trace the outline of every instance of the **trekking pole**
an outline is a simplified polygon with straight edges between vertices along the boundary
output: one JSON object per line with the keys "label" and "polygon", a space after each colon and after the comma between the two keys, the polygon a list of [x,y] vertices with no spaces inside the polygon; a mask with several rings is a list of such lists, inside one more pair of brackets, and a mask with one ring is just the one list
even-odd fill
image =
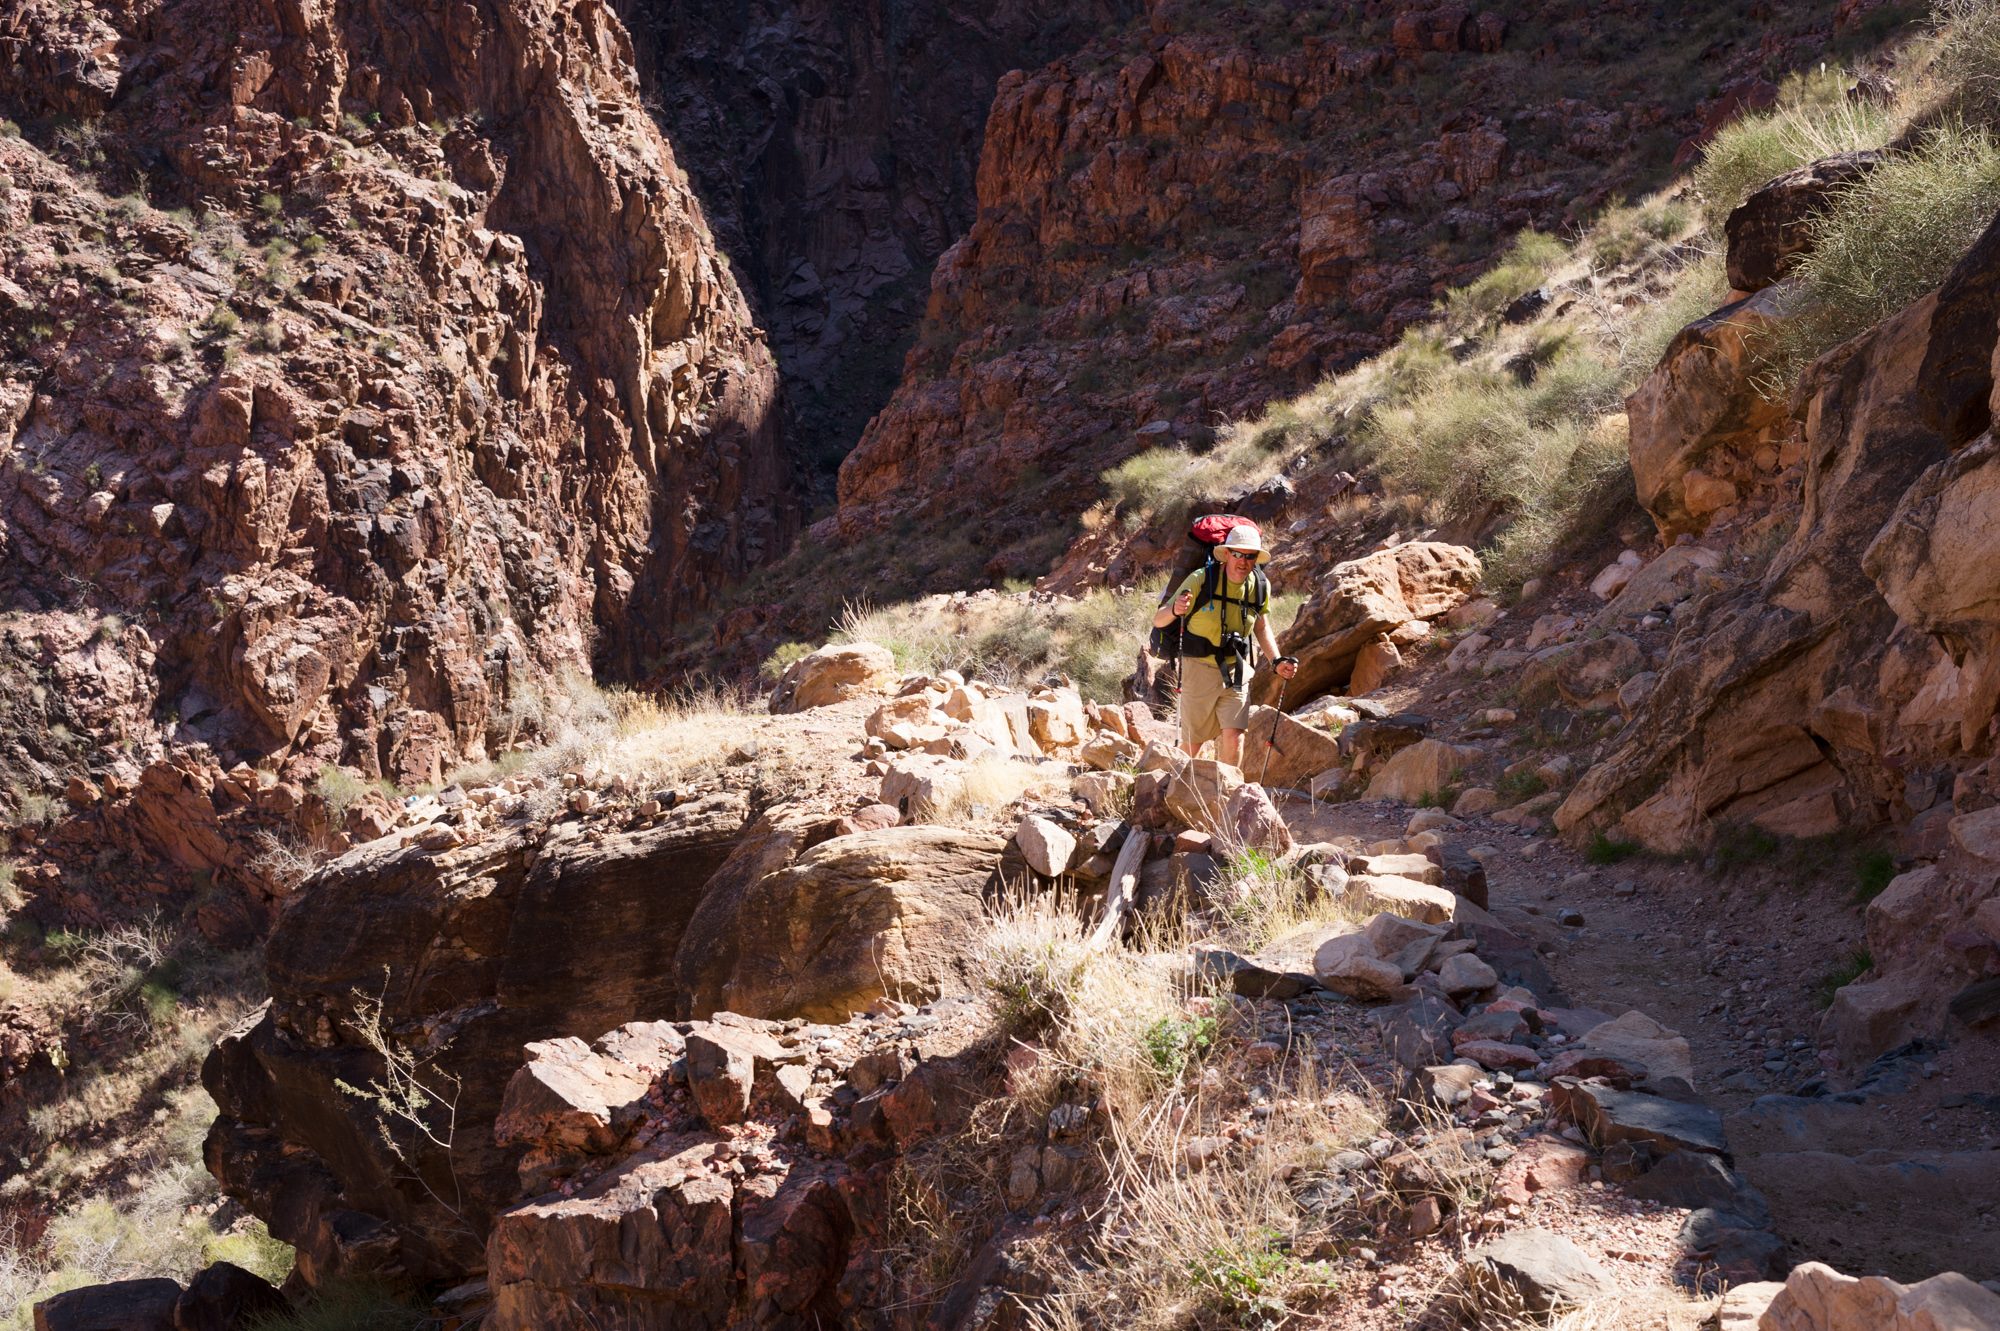
{"label": "trekking pole", "polygon": [[[1279,674],[1280,685],[1266,746],[1266,757],[1257,785],[1263,786],[1268,775],[1268,769],[1275,747],[1275,737],[1277,732],[1279,717],[1283,715],[1283,705],[1288,679],[1284,674]],[[1280,663],[1286,658],[1279,658]]]}

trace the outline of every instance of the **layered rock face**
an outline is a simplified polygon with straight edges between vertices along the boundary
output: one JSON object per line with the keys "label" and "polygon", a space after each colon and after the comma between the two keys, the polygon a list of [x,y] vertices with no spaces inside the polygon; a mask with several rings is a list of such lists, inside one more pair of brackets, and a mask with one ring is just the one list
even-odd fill
{"label": "layered rock face", "polygon": [[[486,0],[431,14],[365,2],[289,7],[248,0],[178,0],[136,5],[18,4],[0,22],[0,113],[25,129],[0,138],[0,542],[9,640],[38,688],[60,683],[66,702],[37,719],[85,736],[87,750],[205,742],[224,762],[297,754],[419,783],[517,727],[564,670],[632,671],[727,578],[778,549],[791,521],[769,356],[669,147],[639,103],[628,36],[595,0]],[[50,743],[26,740],[16,770],[60,769]]]}
{"label": "layered rock face", "polygon": [[[1582,26],[1572,11],[1542,8],[1523,15],[1354,3],[1238,13],[1161,2],[1149,6],[1147,31],[1001,80],[980,161],[978,222],[938,263],[923,331],[898,390],[841,468],[838,515],[813,531],[825,543],[873,534],[956,577],[1040,575],[1070,536],[1064,521],[1101,498],[1100,472],[1141,449],[1177,443],[1199,450],[1216,427],[1384,346],[1450,286],[1473,278],[1519,228],[1551,228],[1597,207],[1614,178],[1623,186],[1661,165],[1675,138],[1700,123],[1682,80],[1651,75],[1628,88],[1637,53],[1666,36],[1642,6],[1599,7]],[[1761,49],[1780,52],[1832,15],[1830,6],[1787,10]]]}
{"label": "layered rock face", "polygon": [[[1741,410],[1651,411],[1675,400],[1672,383],[1703,383],[1707,405],[1752,400],[1752,357],[1719,353],[1714,331],[1782,286],[1693,325],[1672,344],[1661,367],[1634,401],[1634,454],[1641,495],[1665,531],[1700,516],[1687,478],[1757,469],[1747,450],[1778,451],[1801,489],[1796,527],[1760,578],[1707,574],[1707,591],[1674,608],[1679,630],[1657,680],[1607,758],[1588,771],[1555,815],[1569,833],[1610,827],[1655,849],[1699,847],[1717,826],[1751,823],[1784,836],[1811,838],[1891,824],[1902,828],[1906,850],[1933,862],[1896,880],[1867,910],[1872,971],[1837,996],[1822,1036],[1847,1066],[1858,1066],[1911,1038],[1990,1024],[2000,1006],[2000,917],[1994,914],[1992,810],[2000,799],[1992,763],[2000,694],[2000,593],[1992,567],[1994,494],[2000,456],[1993,432],[2000,221],[1995,223],[1935,291],[1826,355],[1808,370],[1789,415],[1767,409],[1768,421],[1747,432]],[[1645,485],[1640,452],[1703,460],[1673,484]],[[1807,172],[1774,183],[1783,192]]]}
{"label": "layered rock face", "polygon": [[1009,69],[1037,66],[1131,20],[1138,0],[1029,0],[997,6],[938,0],[877,0],[860,6],[815,0],[765,0],[724,9],[682,0],[617,0],[639,47],[642,81],[766,327],[783,377],[788,442],[830,484],[832,468],[893,391],[937,257],[974,222],[974,178],[995,83]]}

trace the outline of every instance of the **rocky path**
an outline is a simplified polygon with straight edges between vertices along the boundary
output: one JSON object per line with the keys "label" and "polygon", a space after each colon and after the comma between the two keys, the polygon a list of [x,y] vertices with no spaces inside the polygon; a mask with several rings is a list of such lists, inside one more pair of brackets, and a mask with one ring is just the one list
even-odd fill
{"label": "rocky path", "polygon": [[[1486,849],[1491,911],[1541,950],[1572,1003],[1612,1014],[1636,1008],[1678,1031],[1690,1044],[1697,1090],[1724,1115],[1738,1168],[1770,1199],[1779,1231],[1797,1259],[1820,1259],[1846,1270],[1916,1281],[1947,1267],[1986,1281],[2000,1279],[2000,1093],[2000,1076],[1993,1051],[1973,1044],[1929,1046],[1844,1074],[1823,1068],[1815,1038],[1830,961],[1845,957],[1861,938],[1860,911],[1844,872],[1783,863],[1720,871],[1697,862],[1642,858],[1595,867],[1557,840],[1474,819],[1451,832],[1453,842]],[[1358,801],[1287,813],[1303,840],[1327,839],[1360,846],[1400,834],[1410,813],[1403,805]]]}

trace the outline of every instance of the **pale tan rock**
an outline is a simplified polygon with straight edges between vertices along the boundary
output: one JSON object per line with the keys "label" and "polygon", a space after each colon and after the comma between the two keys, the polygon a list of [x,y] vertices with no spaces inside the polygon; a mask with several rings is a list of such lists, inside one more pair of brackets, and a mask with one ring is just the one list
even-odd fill
{"label": "pale tan rock", "polygon": [[1446,924],[1458,917],[1461,899],[1448,889],[1405,878],[1389,876],[1361,875],[1350,878],[1349,893],[1365,906],[1428,924]]}
{"label": "pale tan rock", "polygon": [[1723,1294],[1716,1315],[1715,1331],[1759,1331],[1759,1322],[1766,1309],[1784,1287],[1782,1282],[1751,1282],[1730,1287]]}
{"label": "pale tan rock", "polygon": [[1954,1271],[1907,1286],[1880,1276],[1847,1277],[1820,1262],[1808,1261],[1793,1270],[1758,1322],[1758,1331],[1987,1331],[2000,1325],[2000,1296]]}
{"label": "pale tan rock", "polygon": [[1349,862],[1351,872],[1370,875],[1400,877],[1435,885],[1442,883],[1442,870],[1421,853],[1403,852],[1391,852],[1357,857]]}
{"label": "pale tan rock", "polygon": [[1044,753],[1073,748],[1083,742],[1089,729],[1082,701],[1072,689],[1054,690],[1051,697],[1030,699],[1027,704],[1030,733],[1038,746]]}
{"label": "pale tan rock", "polygon": [[892,748],[905,749],[915,746],[910,737],[915,730],[940,724],[929,694],[919,693],[892,699],[871,713],[864,724],[864,733],[870,737],[883,738]]}
{"label": "pale tan rock", "polygon": [[893,654],[885,647],[866,642],[827,645],[793,663],[783,675],[769,705],[774,714],[808,710],[871,694],[891,692],[896,686],[897,675]]}
{"label": "pale tan rock", "polygon": [[1578,1042],[1583,1048],[1643,1065],[1655,1076],[1674,1076],[1693,1084],[1693,1061],[1689,1042],[1677,1033],[1635,1009],[1591,1028]]}
{"label": "pale tan rock", "polygon": [[1333,938],[1322,944],[1314,956],[1314,976],[1324,987],[1351,997],[1370,999],[1385,998],[1400,991],[1404,983],[1403,971],[1397,966],[1374,955],[1366,940],[1359,933]]}
{"label": "pale tan rock", "polygon": [[1143,752],[1140,746],[1116,732],[1101,729],[1084,743],[1078,754],[1078,760],[1090,767],[1101,771],[1135,768]]}
{"label": "pale tan rock", "polygon": [[1260,785],[1246,783],[1237,786],[1229,793],[1224,813],[1227,846],[1255,849],[1275,858],[1287,854],[1293,847],[1293,838],[1281,814]]}
{"label": "pale tan rock", "polygon": [[1396,752],[1371,778],[1365,798],[1394,800],[1414,804],[1445,789],[1477,751],[1464,749],[1436,739],[1423,739]]}
{"label": "pale tan rock", "polygon": [[1702,518],[1736,503],[1740,497],[1736,486],[1728,480],[1712,476],[1697,468],[1687,470],[1682,479],[1682,500],[1689,514],[1696,518]]}
{"label": "pale tan rock", "polygon": [[1481,787],[1470,787],[1463,791],[1453,805],[1451,812],[1455,818],[1468,818],[1490,813],[1500,806],[1500,798],[1493,789]]}
{"label": "pale tan rock", "polygon": [[1341,763],[1338,742],[1324,731],[1271,708],[1260,706],[1252,708],[1243,742],[1244,770],[1257,776],[1261,784],[1302,790],[1315,775]]}
{"label": "pale tan rock", "polygon": [[1030,868],[1044,877],[1058,877],[1066,872],[1077,845],[1076,837],[1055,821],[1039,814],[1031,813],[1023,816],[1016,828],[1014,838]]}
{"label": "pale tan rock", "polygon": [[1227,817],[1230,795],[1244,782],[1243,774],[1238,768],[1209,759],[1184,760],[1173,772],[1168,781],[1165,798],[1168,812],[1184,826],[1223,836],[1231,830]]}
{"label": "pale tan rock", "polygon": [[924,754],[904,754],[889,762],[879,789],[879,802],[896,808],[911,819],[935,816],[961,802],[965,793],[964,764],[950,758]]}
{"label": "pale tan rock", "polygon": [[[1478,589],[1482,571],[1476,554],[1462,546],[1417,541],[1336,565],[1321,583],[1282,640],[1285,651],[1300,658],[1300,670],[1288,691],[1293,697],[1312,696],[1346,686],[1354,671],[1356,658],[1364,647],[1407,623],[1434,620],[1469,599]],[[1260,684],[1259,700],[1275,695],[1275,687]]]}
{"label": "pale tan rock", "polygon": [[1079,775],[1072,782],[1072,792],[1086,804],[1094,815],[1101,818],[1115,816],[1130,808],[1135,777],[1125,772],[1092,772]]}
{"label": "pale tan rock", "polygon": [[1364,696],[1377,690],[1397,672],[1402,663],[1402,656],[1396,644],[1384,635],[1364,645],[1356,653],[1347,691],[1352,696]]}

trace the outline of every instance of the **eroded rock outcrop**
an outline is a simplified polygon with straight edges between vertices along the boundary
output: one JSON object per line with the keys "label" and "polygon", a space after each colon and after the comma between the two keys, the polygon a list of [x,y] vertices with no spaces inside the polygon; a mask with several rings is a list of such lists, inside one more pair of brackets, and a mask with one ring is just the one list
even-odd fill
{"label": "eroded rock outcrop", "polygon": [[[1294,704],[1349,684],[1363,650],[1414,624],[1423,626],[1478,594],[1482,570],[1477,556],[1467,548],[1436,542],[1411,542],[1336,565],[1317,586],[1280,643],[1286,653],[1299,657],[1300,667],[1287,692]],[[1275,684],[1263,681],[1264,692],[1275,693]]]}
{"label": "eroded rock outcrop", "polygon": [[1966,812],[1985,803],[1995,694],[1986,574],[1965,562],[1989,526],[1979,500],[1988,454],[1996,320],[1991,275],[2000,258],[2000,226],[1985,235],[1936,291],[1832,352],[1808,370],[1794,428],[1804,462],[1802,507],[1794,534],[1755,583],[1722,580],[1675,612],[1683,626],[1653,688],[1610,756],[1587,773],[1558,813],[1558,825],[1572,830],[1618,822],[1626,834],[1663,849],[1693,845],[1714,822],[1753,822],[1798,837],[1911,818],[1948,802]]}
{"label": "eroded rock outcrop", "polygon": [[[94,649],[102,706],[81,716],[94,747],[208,742],[224,761],[302,753],[418,784],[507,734],[566,670],[632,671],[729,576],[776,552],[790,525],[789,485],[773,420],[774,367],[670,149],[640,105],[627,34],[597,0],[487,0],[425,15],[365,1],[311,9],[198,0],[135,7],[38,3],[15,7],[0,39],[0,107],[27,132],[0,137],[0,317],[8,347],[0,366],[0,589],[17,639],[62,632],[60,615],[109,624]],[[55,133],[57,115],[88,118],[87,138]]]}
{"label": "eroded rock outcrop", "polygon": [[[220,1043],[203,1072],[221,1113],[205,1151],[210,1170],[299,1251],[300,1268],[311,1282],[363,1270],[405,1271],[421,1279],[473,1268],[494,1208],[513,1196],[515,1161],[487,1133],[526,1041],[565,1034],[584,1035],[639,1016],[674,1011],[673,951],[713,871],[728,857],[750,814],[744,796],[720,791],[667,813],[653,826],[584,836],[575,822],[537,830],[520,824],[456,849],[437,852],[385,842],[363,847],[326,866],[292,901],[271,937],[266,958],[274,998],[252,1023]],[[465,1131],[438,1130],[449,1150],[426,1141],[367,1096],[341,1090],[391,1084],[378,1042],[389,1042]]]}

